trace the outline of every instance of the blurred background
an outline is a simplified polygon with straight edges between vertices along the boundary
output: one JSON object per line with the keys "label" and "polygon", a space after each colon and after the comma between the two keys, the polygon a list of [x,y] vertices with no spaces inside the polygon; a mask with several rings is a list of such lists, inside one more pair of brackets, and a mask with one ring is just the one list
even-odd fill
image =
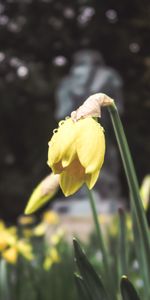
{"label": "blurred background", "polygon": [[[64,0],[6,0],[0,2],[0,217],[10,222],[15,221],[18,215],[22,213],[29,197],[36,184],[47,175],[50,171],[46,163],[47,159],[48,141],[52,134],[52,130],[57,127],[57,122],[59,118],[59,107],[61,100],[60,93],[68,88],[68,78],[74,71],[74,62],[80,67],[87,63],[89,71],[89,61],[84,62],[79,58],[84,57],[83,51],[92,51],[93,63],[96,69],[97,57],[100,67],[119,80],[119,89],[121,89],[121,113],[126,132],[140,182],[149,171],[149,160],[150,146],[148,139],[150,99],[150,5],[149,1],[130,0],[74,0],[70,1]],[[127,196],[126,182],[122,173],[118,171],[121,182],[122,195]],[[110,81],[107,77],[107,89]],[[79,93],[77,99],[82,98]],[[64,94],[61,99],[66,99]],[[81,92],[81,96],[87,94]]]}

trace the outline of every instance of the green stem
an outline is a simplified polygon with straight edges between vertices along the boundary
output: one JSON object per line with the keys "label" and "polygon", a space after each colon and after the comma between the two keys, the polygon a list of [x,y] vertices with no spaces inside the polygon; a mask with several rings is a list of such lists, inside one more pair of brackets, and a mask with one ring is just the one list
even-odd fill
{"label": "green stem", "polygon": [[8,267],[7,262],[3,259],[1,259],[0,262],[0,299],[3,300],[9,300],[10,298],[10,293],[8,279]]}
{"label": "green stem", "polygon": [[[112,279],[110,275],[110,271],[109,266],[108,257],[106,249],[104,242],[103,237],[100,226],[98,218],[98,214],[97,214],[95,202],[93,196],[92,191],[90,191],[87,187],[87,191],[90,204],[92,210],[93,218],[97,235],[99,246],[102,253],[103,259],[104,268],[105,272],[105,282],[109,284],[110,288],[111,295],[114,291],[113,290],[113,286]],[[112,299],[115,299],[115,295],[114,298]]]}
{"label": "green stem", "polygon": [[130,192],[131,192],[132,197],[131,198],[133,202],[132,205],[135,210],[139,223],[141,234],[139,238],[143,239],[143,244],[147,260],[147,264],[150,266],[149,254],[150,252],[150,244],[149,237],[148,226],[144,210],[141,199],[139,194],[139,190],[138,183],[133,163],[128,145],[124,131],[118,112],[116,107],[115,104],[113,104],[109,106],[109,111],[113,125],[116,137],[121,155],[126,175]]}
{"label": "green stem", "polygon": [[122,275],[127,275],[127,269],[128,271],[127,264],[127,248],[126,231],[126,219],[124,211],[121,209],[119,209],[119,221],[120,227],[119,244],[119,253],[120,259],[119,263],[120,267],[119,273],[120,271],[120,277],[122,277]]}

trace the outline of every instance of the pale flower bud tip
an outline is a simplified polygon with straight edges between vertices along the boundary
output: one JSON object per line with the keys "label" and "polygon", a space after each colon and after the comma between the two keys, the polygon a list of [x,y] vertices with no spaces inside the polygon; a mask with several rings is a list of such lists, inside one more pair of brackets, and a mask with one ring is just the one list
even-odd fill
{"label": "pale flower bud tip", "polygon": [[101,117],[101,107],[106,106],[114,105],[114,100],[108,96],[102,93],[96,93],[98,94],[94,94],[87,98],[87,99],[77,110],[72,112],[71,115],[72,120],[75,122],[80,119],[82,118],[91,117]]}
{"label": "pale flower bud tip", "polygon": [[33,191],[28,201],[28,203],[25,209],[25,213],[26,215],[31,214],[38,210],[40,208],[48,201],[53,198],[53,197],[56,193],[59,187],[59,175],[54,175],[52,172],[51,174],[47,176],[44,180],[41,181],[38,185]]}

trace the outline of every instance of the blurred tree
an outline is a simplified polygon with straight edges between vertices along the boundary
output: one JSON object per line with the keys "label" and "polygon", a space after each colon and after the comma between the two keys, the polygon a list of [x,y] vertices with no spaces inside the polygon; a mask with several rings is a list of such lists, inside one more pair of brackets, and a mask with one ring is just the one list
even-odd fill
{"label": "blurred tree", "polygon": [[141,1],[137,0],[130,1],[126,0],[71,0],[6,0],[0,2],[0,92],[1,96],[0,107],[0,166],[1,170],[0,193],[0,217],[15,219],[17,215],[23,211],[27,198],[35,184],[49,171],[46,166],[47,148],[47,143],[55,121],[53,115],[55,105],[54,100],[55,90],[59,80],[68,70],[71,65],[72,54],[79,49],[88,48],[100,50],[104,56],[106,63],[119,71],[124,80],[124,88],[126,112],[124,118],[127,133],[137,167],[140,180],[149,169],[148,163],[150,146],[148,142],[148,131],[150,104],[149,98],[150,92],[150,2],[146,0]]}

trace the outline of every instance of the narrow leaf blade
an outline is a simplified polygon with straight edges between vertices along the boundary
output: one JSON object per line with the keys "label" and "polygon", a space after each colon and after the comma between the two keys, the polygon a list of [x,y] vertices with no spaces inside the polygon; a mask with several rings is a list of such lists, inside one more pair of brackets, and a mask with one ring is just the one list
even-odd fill
{"label": "narrow leaf blade", "polygon": [[92,300],[89,294],[85,284],[83,280],[83,278],[76,274],[75,275],[75,280],[76,284],[79,297],[79,300]]}

